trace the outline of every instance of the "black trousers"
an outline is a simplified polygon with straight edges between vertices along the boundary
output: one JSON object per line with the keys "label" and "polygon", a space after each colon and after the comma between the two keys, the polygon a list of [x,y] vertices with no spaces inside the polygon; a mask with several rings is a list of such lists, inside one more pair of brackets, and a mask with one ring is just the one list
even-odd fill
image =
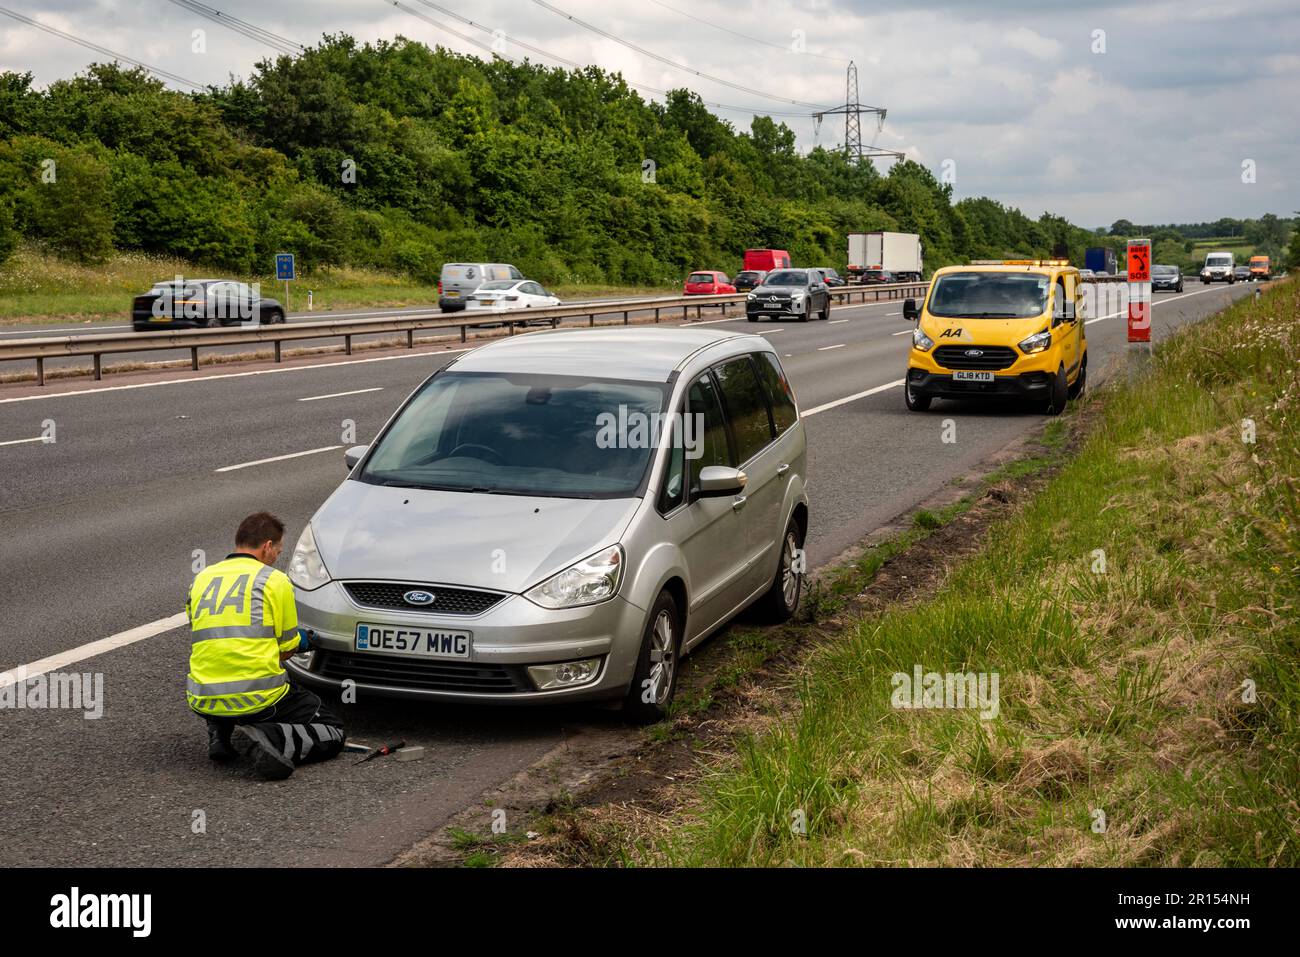
{"label": "black trousers", "polygon": [[256,724],[295,765],[332,758],[342,751],[346,738],[341,719],[325,707],[318,695],[297,685],[291,685],[289,691],[272,705],[259,711],[235,717],[202,716],[223,742],[229,743],[235,726]]}

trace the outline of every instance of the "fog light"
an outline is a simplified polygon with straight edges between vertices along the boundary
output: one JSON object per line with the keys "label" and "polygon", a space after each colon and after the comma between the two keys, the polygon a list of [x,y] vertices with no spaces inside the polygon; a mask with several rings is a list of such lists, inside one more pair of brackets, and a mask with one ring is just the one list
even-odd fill
{"label": "fog light", "polygon": [[572,687],[588,683],[595,679],[599,670],[600,657],[545,665],[528,666],[528,673],[538,690],[546,690],[563,687]]}

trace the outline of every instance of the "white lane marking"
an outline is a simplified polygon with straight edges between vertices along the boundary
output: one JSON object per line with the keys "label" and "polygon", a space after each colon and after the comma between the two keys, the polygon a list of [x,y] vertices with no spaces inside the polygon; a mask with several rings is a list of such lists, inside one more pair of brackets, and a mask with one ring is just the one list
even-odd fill
{"label": "white lane marking", "polygon": [[896,312],[892,312],[883,314],[887,317],[902,315],[901,310]]}
{"label": "white lane marking", "polygon": [[845,346],[845,344],[837,344],[824,347],[819,347],[816,351],[826,351],[841,348]]}
{"label": "white lane marking", "polygon": [[829,320],[829,324],[845,323],[851,321],[848,319],[840,319],[836,320]]}
{"label": "white lane marking", "polygon": [[229,472],[259,465],[282,461],[339,449],[342,445],[333,445],[315,449],[257,460],[230,466],[223,467],[213,470],[219,473]]}
{"label": "white lane marking", "polygon": [[890,389],[898,387],[904,384],[904,379],[900,379],[839,399],[801,412],[801,416],[807,417]]}
{"label": "white lane marking", "polygon": [[417,352],[398,355],[349,360],[337,362],[220,374],[190,378],[131,384],[93,389],[80,390],[0,399],[0,404],[74,396],[93,395],[101,393],[197,382],[281,373],[333,368],[341,366],[414,358],[428,358],[443,355],[452,355],[472,351],[470,348],[439,352]]}
{"label": "white lane marking", "polygon": [[909,334],[914,331],[911,329],[907,329],[897,332],[891,334],[891,336],[896,336]]}
{"label": "white lane marking", "polygon": [[0,442],[0,447],[14,445],[47,441],[43,435],[39,437],[17,440],[12,440]]}
{"label": "white lane marking", "polygon": [[760,334],[771,334],[785,331],[784,328],[777,328],[773,329],[762,330]]}
{"label": "white lane marking", "polygon": [[[1152,301],[1152,307],[1176,301],[1180,299],[1215,291],[1222,291],[1213,286],[1208,288],[1190,293],[1185,293],[1174,296]],[[1086,320],[1085,321],[1085,326],[1093,323],[1127,314],[1127,305],[1123,310]]]}
{"label": "white lane marking", "polygon": [[12,686],[23,680],[54,671],[76,663],[163,633],[187,624],[187,616],[184,612],[127,630],[116,634],[0,673],[0,688]]}
{"label": "white lane marking", "polygon": [[384,387],[369,388],[303,398],[297,400],[301,402],[313,401],[361,394],[382,391]]}

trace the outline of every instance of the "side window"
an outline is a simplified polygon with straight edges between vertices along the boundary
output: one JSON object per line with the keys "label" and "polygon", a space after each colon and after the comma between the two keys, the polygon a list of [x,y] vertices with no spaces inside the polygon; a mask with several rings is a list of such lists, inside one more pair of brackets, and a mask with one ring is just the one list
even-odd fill
{"label": "side window", "polygon": [[522,291],[528,294],[540,296],[545,296],[545,291],[537,282],[528,282],[522,287]]}
{"label": "side window", "polygon": [[742,356],[715,368],[736,444],[737,465],[743,463],[757,454],[773,440],[767,400],[750,356]]}
{"label": "side window", "polygon": [[777,435],[781,434],[795,424],[797,416],[793,392],[774,354],[770,353],[758,353],[756,358],[765,393],[770,406]]}
{"label": "side window", "polygon": [[723,415],[712,379],[707,374],[697,379],[688,392],[687,404],[690,420],[685,431],[690,480],[690,495],[693,500],[698,494],[700,473],[703,468],[713,465],[728,466],[732,464]]}
{"label": "side window", "polygon": [[673,434],[662,486],[658,497],[657,506],[660,513],[665,514],[685,501],[685,447],[683,441],[682,421],[676,421],[672,423]]}
{"label": "side window", "polygon": [[1063,280],[1058,277],[1054,288],[1053,325],[1060,323],[1064,317],[1064,308],[1066,297],[1066,289]]}
{"label": "side window", "polygon": [[510,266],[509,268],[510,278],[516,280],[522,280],[524,277],[517,268]]}

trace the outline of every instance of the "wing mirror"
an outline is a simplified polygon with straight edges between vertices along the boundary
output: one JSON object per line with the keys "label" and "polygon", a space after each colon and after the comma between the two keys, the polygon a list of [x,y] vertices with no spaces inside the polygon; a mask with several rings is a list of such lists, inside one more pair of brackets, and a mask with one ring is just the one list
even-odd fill
{"label": "wing mirror", "polygon": [[704,498],[739,494],[744,488],[747,482],[747,475],[739,469],[723,466],[707,466],[701,470],[699,480],[699,497]]}
{"label": "wing mirror", "polygon": [[366,453],[368,449],[368,445],[360,445],[349,448],[345,451],[345,464],[349,472],[354,469],[360,460]]}
{"label": "wing mirror", "polygon": [[906,298],[903,303],[903,316],[906,321],[917,321],[920,315],[920,311],[915,298]]}

